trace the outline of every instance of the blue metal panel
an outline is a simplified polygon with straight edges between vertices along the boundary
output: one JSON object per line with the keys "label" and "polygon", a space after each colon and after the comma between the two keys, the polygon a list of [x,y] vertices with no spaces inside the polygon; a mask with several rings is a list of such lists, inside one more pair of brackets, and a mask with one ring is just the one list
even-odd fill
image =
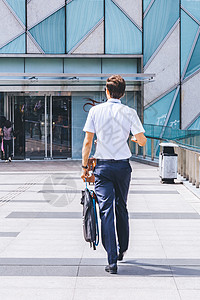
{"label": "blue metal panel", "polygon": [[200,68],[200,54],[199,56],[200,50],[200,34],[199,36],[194,50],[189,64],[186,72],[185,77],[187,77],[192,74]]}
{"label": "blue metal panel", "polygon": [[144,65],[145,65],[161,43],[178,19],[179,17],[179,0],[155,0],[155,1],[148,12],[144,20]]}
{"label": "blue metal panel", "polygon": [[101,73],[101,61],[100,59],[92,58],[68,58],[64,59],[64,72],[67,73]]}
{"label": "blue metal panel", "polygon": [[67,58],[65,59],[64,60],[64,72],[67,73],[109,73],[113,74],[130,73],[137,73],[137,64],[138,60],[136,59],[127,59],[115,58],[117,59],[111,58],[106,58],[102,59],[102,68],[101,65],[101,59],[97,58]]}
{"label": "blue metal panel", "polygon": [[198,0],[181,0],[181,5],[188,11],[198,20],[200,20],[200,1]]}
{"label": "blue metal panel", "polygon": [[0,58],[0,71],[3,72],[8,72],[19,73],[23,73],[24,71],[24,59],[22,58]]}
{"label": "blue metal panel", "polygon": [[46,54],[60,54],[65,53],[65,8],[62,8],[50,16],[40,23],[35,26],[31,29],[30,28],[30,32],[36,41],[40,46]]}
{"label": "blue metal panel", "polygon": [[197,31],[199,27],[196,22],[191,19],[182,9],[181,11],[181,73],[182,75],[185,66],[195,38]]}
{"label": "blue metal panel", "polygon": [[144,111],[144,122],[145,124],[164,125],[167,115],[173,99],[176,90],[174,90],[172,91],[159,100],[146,109]]}
{"label": "blue metal panel", "polygon": [[[24,59],[22,58],[0,58],[0,72],[9,73],[9,72],[16,73],[23,73],[24,71]],[[1,77],[1,79],[5,79],[7,78]],[[13,78],[11,76],[10,79],[12,79]],[[16,78],[14,77],[13,77],[14,80]],[[22,78],[24,77],[19,77]]]}
{"label": "blue metal panel", "polygon": [[56,58],[27,58],[26,57],[25,72],[29,73],[27,72],[33,73],[31,72],[40,73],[62,73],[63,71],[62,59]]}
{"label": "blue metal panel", "polygon": [[126,73],[137,73],[137,59],[130,59],[116,58],[118,59],[110,58],[104,58],[106,59],[102,59],[102,73],[111,73],[115,74]]}
{"label": "blue metal panel", "polygon": [[25,53],[25,34],[23,34],[21,35],[6,45],[4,47],[0,48],[0,53]]}
{"label": "blue metal panel", "polygon": [[111,0],[106,0],[105,15],[105,48],[106,54],[142,54],[142,33],[132,22]]}
{"label": "blue metal panel", "polygon": [[6,0],[6,1],[14,11],[16,14],[25,25],[25,0]]}
{"label": "blue metal panel", "polygon": [[67,52],[68,52],[87,34],[103,17],[104,8],[103,7],[103,0],[97,0],[93,1],[89,0],[77,0],[70,2],[67,6],[67,26],[66,30],[67,32]]}

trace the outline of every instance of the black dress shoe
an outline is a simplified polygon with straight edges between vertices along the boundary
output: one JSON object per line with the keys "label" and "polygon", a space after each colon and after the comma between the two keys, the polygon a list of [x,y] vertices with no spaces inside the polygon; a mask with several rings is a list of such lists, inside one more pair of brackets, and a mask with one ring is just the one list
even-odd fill
{"label": "black dress shoe", "polygon": [[118,256],[117,260],[120,261],[122,261],[124,256],[124,251],[123,253],[119,253]]}
{"label": "black dress shoe", "polygon": [[110,264],[112,265],[108,265],[105,267],[105,271],[111,274],[117,274],[117,264]]}

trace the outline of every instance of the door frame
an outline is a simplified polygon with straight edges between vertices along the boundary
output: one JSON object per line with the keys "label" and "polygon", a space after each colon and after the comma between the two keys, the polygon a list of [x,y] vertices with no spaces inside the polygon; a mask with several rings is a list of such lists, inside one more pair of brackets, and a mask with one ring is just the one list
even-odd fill
{"label": "door frame", "polygon": [[[52,160],[56,158],[53,158],[53,97],[70,97],[72,93],[66,92],[51,92],[47,93],[43,92],[26,92],[28,93],[20,92],[16,92],[14,93],[5,93],[4,100],[4,113],[6,118],[12,121],[13,125],[13,130],[14,128],[14,121],[15,97],[20,96],[27,97],[36,96],[40,97],[44,97],[45,103],[45,149],[44,160]],[[13,138],[13,158],[15,155],[15,141]],[[30,158],[26,157],[26,151],[24,148],[24,159],[26,160],[30,160]],[[49,148],[48,145],[48,130],[47,126],[49,125],[49,134],[50,138],[49,143]],[[47,119],[47,115],[49,111],[49,120],[48,120]],[[47,124],[47,120],[49,123],[50,124]],[[71,133],[70,136],[71,138]]]}

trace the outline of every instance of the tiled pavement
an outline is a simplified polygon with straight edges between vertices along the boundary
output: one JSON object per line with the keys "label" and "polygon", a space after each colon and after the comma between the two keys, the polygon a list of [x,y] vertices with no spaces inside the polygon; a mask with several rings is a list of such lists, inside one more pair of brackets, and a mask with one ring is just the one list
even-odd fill
{"label": "tiled pavement", "polygon": [[119,264],[119,275],[109,275],[103,270],[106,263],[106,255],[101,244],[95,252],[89,246],[83,239],[80,198],[80,191],[85,187],[80,178],[80,162],[66,161],[58,162],[13,162],[9,164],[0,163],[0,290],[0,300],[7,300],[93,300],[97,299],[106,300],[119,299],[150,300],[188,300],[200,300],[200,200],[184,186],[180,184],[168,185],[160,185],[157,168],[132,162],[133,171],[128,203],[130,214],[130,246],[123,262]]}

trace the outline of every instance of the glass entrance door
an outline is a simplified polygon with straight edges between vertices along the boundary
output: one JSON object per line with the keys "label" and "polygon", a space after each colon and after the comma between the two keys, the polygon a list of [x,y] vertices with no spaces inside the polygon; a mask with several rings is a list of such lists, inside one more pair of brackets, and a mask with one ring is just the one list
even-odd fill
{"label": "glass entrance door", "polygon": [[25,154],[26,158],[35,159],[39,158],[44,158],[45,156],[45,101],[45,97],[38,97],[32,96],[34,97],[25,97],[25,113],[24,111],[25,119]]}
{"label": "glass entrance door", "polygon": [[25,113],[24,115],[25,106],[24,97],[12,97],[11,106],[12,104],[12,120],[15,138],[13,144],[13,155],[15,159],[25,159]]}
{"label": "glass entrance door", "polygon": [[15,159],[43,159],[64,158],[71,157],[71,98],[69,97],[36,96],[31,96],[13,96],[9,99],[10,107],[10,115],[12,120],[15,134],[13,154]]}
{"label": "glass entrance door", "polygon": [[71,157],[71,97],[53,97],[52,100],[53,100],[52,105],[52,154],[53,158],[62,158]]}

